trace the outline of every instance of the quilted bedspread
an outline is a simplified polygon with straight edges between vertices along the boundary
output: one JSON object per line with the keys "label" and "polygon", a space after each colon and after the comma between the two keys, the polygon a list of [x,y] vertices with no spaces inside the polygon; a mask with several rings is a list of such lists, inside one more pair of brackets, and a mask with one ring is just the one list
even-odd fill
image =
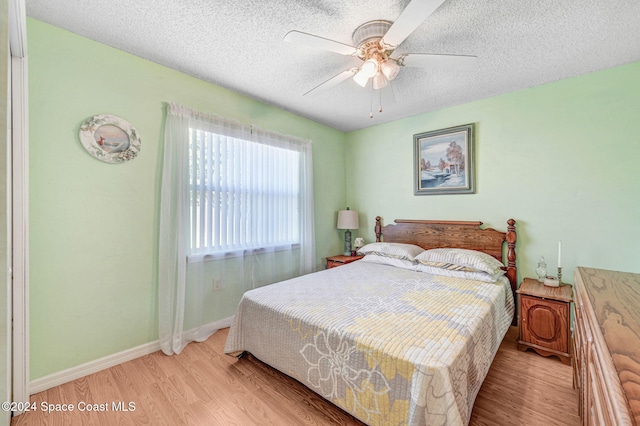
{"label": "quilted bedspread", "polygon": [[361,261],[296,278],[246,292],[240,303],[228,336],[225,352],[233,356],[248,351],[259,359],[302,383],[336,405],[370,425],[455,425],[468,423],[474,401],[513,316],[514,304],[510,287],[506,279],[491,283],[435,275]]}

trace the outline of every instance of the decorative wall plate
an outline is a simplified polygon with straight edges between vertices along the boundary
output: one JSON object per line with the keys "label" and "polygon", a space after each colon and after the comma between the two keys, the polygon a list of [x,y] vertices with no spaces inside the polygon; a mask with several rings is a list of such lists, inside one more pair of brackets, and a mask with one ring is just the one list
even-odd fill
{"label": "decorative wall plate", "polygon": [[119,117],[112,115],[94,115],[86,120],[80,127],[79,136],[81,142],[86,151],[95,158],[108,163],[122,163],[134,159],[140,151],[141,142],[136,129],[127,121]]}

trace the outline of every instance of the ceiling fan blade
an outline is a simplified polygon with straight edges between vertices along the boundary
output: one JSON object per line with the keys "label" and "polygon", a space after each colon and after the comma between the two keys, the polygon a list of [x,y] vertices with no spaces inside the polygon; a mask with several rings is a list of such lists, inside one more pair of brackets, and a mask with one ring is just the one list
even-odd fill
{"label": "ceiling fan blade", "polygon": [[342,72],[327,80],[303,94],[303,96],[309,95],[311,93],[316,94],[334,87],[344,81],[355,75],[358,70],[356,69],[351,69]]}
{"label": "ceiling fan blade", "polygon": [[407,6],[382,38],[380,44],[390,50],[394,49],[399,45],[421,24],[446,0],[412,0]]}
{"label": "ceiling fan blade", "polygon": [[287,33],[284,38],[284,41],[304,45],[309,47],[321,49],[345,55],[354,55],[358,52],[355,47],[339,42],[310,34],[294,30]]}
{"label": "ceiling fan blade", "polygon": [[428,54],[418,53],[409,53],[399,56],[396,60],[400,65],[412,67],[445,68],[457,68],[455,69],[470,67],[477,63],[477,56],[467,55]]}

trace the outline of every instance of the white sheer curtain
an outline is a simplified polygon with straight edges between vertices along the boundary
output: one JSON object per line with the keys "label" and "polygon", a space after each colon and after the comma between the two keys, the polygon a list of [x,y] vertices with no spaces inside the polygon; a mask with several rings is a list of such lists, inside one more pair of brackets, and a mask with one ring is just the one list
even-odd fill
{"label": "white sheer curtain", "polygon": [[167,104],[165,129],[159,239],[159,337],[162,350],[167,354],[178,353],[191,341],[202,341],[222,326],[227,326],[244,291],[313,271],[315,260],[314,248],[312,158],[311,141],[254,128],[216,116],[196,112],[178,104]]}

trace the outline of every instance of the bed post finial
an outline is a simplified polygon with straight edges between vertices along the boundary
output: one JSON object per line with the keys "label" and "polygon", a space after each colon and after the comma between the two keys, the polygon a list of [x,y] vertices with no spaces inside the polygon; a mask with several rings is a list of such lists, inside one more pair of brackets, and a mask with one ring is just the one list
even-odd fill
{"label": "bed post finial", "polygon": [[506,238],[508,249],[507,255],[508,265],[506,266],[515,268],[516,264],[516,258],[515,247],[517,238],[516,234],[515,225],[516,221],[513,219],[509,219],[507,222],[508,226],[507,229]]}
{"label": "bed post finial", "polygon": [[376,236],[376,242],[380,242],[381,241],[382,229],[381,222],[381,218],[380,216],[376,216],[375,220],[376,220],[375,228],[374,229]]}

